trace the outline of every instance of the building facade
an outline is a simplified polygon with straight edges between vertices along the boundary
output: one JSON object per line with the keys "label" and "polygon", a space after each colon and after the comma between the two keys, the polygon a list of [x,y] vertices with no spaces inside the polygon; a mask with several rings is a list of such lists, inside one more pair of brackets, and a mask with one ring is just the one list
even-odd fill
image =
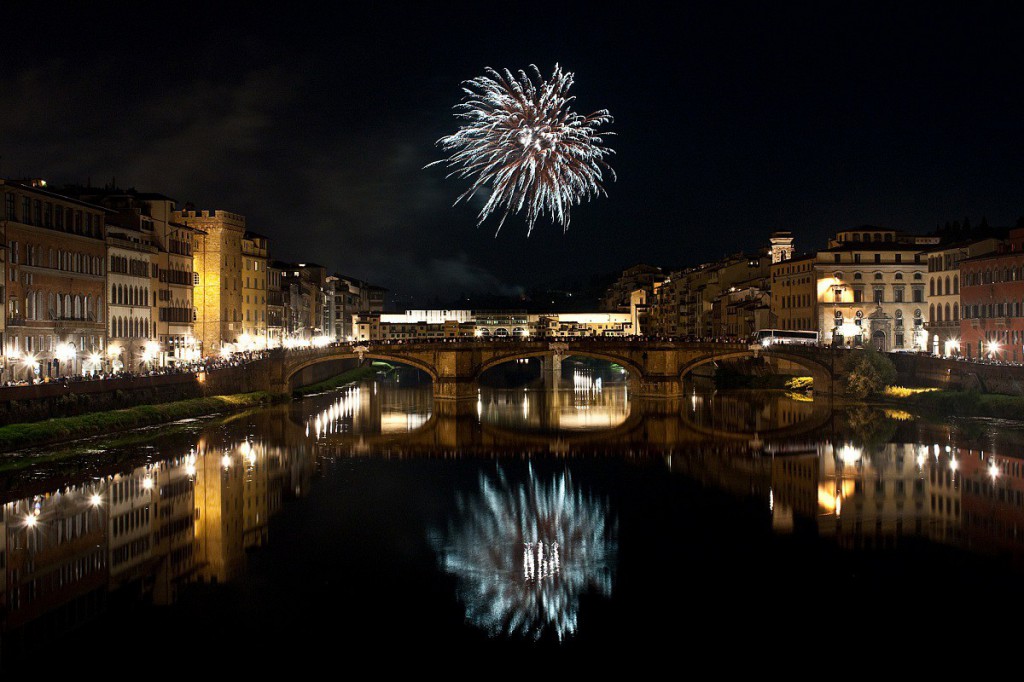
{"label": "building facade", "polygon": [[36,380],[102,370],[101,359],[106,347],[105,300],[106,248],[104,239],[105,211],[102,207],[52,192],[40,181],[22,182],[0,179],[6,244],[5,300],[6,322],[6,363],[5,380]]}
{"label": "building facade", "polygon": [[1024,360],[1024,229],[1010,230],[1009,238],[997,252],[960,261],[960,280],[961,318],[960,322],[961,352],[967,357],[1014,361]]}
{"label": "building facade", "polygon": [[771,269],[771,298],[770,302],[771,318],[770,327],[786,330],[818,330],[817,308],[818,300],[814,267],[816,259],[814,253],[772,263]]}
{"label": "building facade", "polygon": [[947,356],[960,354],[961,321],[960,284],[960,261],[997,251],[1000,245],[1000,240],[992,238],[972,242],[949,245],[930,251],[926,254],[928,265],[928,325],[929,343],[928,348],[933,354]]}
{"label": "building facade", "polygon": [[268,238],[253,232],[246,232],[242,240],[243,279],[243,296],[242,305],[243,311],[242,330],[238,350],[265,349],[269,344],[269,333],[267,321],[268,253]]}
{"label": "building facade", "polygon": [[244,331],[244,311],[242,242],[246,232],[245,216],[221,210],[209,211],[183,210],[172,213],[172,221],[193,229],[194,308],[195,312],[194,334],[202,355],[211,356],[234,348]]}
{"label": "building facade", "polygon": [[151,274],[154,270],[156,249],[141,232],[108,225],[107,240],[108,344],[105,358],[112,371],[137,371],[158,365],[160,360],[155,321],[158,312],[156,291]]}

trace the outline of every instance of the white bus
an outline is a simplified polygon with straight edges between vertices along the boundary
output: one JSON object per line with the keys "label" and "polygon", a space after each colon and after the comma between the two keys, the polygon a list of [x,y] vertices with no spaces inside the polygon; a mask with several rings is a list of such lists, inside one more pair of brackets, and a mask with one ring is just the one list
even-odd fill
{"label": "white bus", "polygon": [[819,341],[818,331],[795,330],[763,329],[754,333],[751,339],[751,345],[766,347],[775,344],[817,345]]}

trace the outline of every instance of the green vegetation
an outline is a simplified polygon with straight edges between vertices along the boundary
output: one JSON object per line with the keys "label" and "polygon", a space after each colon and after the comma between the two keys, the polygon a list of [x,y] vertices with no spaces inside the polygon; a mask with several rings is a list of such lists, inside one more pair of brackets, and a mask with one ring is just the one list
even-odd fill
{"label": "green vegetation", "polygon": [[813,377],[803,376],[794,376],[785,382],[785,387],[788,391],[801,392],[806,392],[813,389]]}
{"label": "green vegetation", "polygon": [[100,434],[208,415],[220,412],[240,410],[273,402],[275,397],[265,392],[251,393],[200,398],[161,404],[138,406],[126,409],[94,413],[30,423],[13,424],[0,427],[0,451],[8,451],[25,447],[63,441]]}
{"label": "green vegetation", "polygon": [[343,385],[369,377],[381,369],[392,370],[393,366],[387,363],[375,361],[370,365],[358,367],[348,370],[339,375],[324,381],[294,390],[293,395],[301,396],[328,391]]}
{"label": "green vegetation", "polygon": [[1017,420],[1024,420],[1024,396],[1016,396],[997,394],[987,394],[970,391],[938,390],[912,394],[900,400],[931,417],[948,418],[953,416],[970,417],[987,417]]}
{"label": "green vegetation", "polygon": [[888,386],[884,391],[884,396],[892,398],[906,398],[921,393],[938,391],[938,388],[915,388],[899,386]]}
{"label": "green vegetation", "polygon": [[846,361],[846,396],[857,399],[862,399],[870,395],[882,394],[897,378],[897,371],[892,361],[883,354],[871,349],[855,351]]}

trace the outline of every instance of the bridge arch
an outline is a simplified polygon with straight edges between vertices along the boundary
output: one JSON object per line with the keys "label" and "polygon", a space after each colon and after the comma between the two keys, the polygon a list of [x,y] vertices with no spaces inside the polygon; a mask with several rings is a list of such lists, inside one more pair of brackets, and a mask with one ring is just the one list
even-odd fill
{"label": "bridge arch", "polygon": [[[483,373],[498,366],[518,359],[552,357],[553,351],[549,349],[537,349],[524,351],[503,353],[487,359],[475,368],[473,379],[477,382]],[[629,374],[630,378],[636,380],[643,376],[643,369],[628,358],[609,353],[572,349],[561,355],[563,360],[572,357],[586,357],[618,364],[625,368]]]}
{"label": "bridge arch", "polygon": [[285,386],[289,386],[296,375],[308,368],[323,363],[352,359],[380,360],[409,366],[424,372],[429,376],[432,382],[436,382],[438,377],[437,369],[433,365],[417,358],[398,353],[381,352],[377,351],[371,352],[365,352],[361,355],[351,351],[345,351],[301,359],[293,363],[286,365],[282,379]]}
{"label": "bridge arch", "polygon": [[681,367],[679,376],[680,380],[684,379],[696,369],[707,364],[724,360],[757,357],[762,356],[790,362],[803,368],[809,372],[815,381],[815,390],[819,392],[832,392],[833,373],[832,369],[819,361],[797,353],[782,352],[775,350],[756,350],[744,349],[695,358]]}

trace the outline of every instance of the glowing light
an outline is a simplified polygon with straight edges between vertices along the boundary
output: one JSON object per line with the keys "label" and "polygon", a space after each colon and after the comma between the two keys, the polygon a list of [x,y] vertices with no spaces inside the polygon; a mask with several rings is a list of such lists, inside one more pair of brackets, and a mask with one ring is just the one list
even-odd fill
{"label": "glowing light", "polygon": [[90,504],[95,507],[101,506],[102,502],[102,497],[98,494],[93,494],[90,498]]}
{"label": "glowing light", "polygon": [[862,449],[849,445],[844,445],[839,450],[839,457],[843,464],[848,465],[855,465],[862,459]]}
{"label": "glowing light", "polygon": [[995,461],[992,461],[988,469],[988,473],[993,480],[997,478],[1000,474],[1000,470],[998,466]]}
{"label": "glowing light", "polygon": [[28,514],[25,518],[24,522],[27,527],[32,528],[36,526],[38,521],[37,516],[33,514]]}
{"label": "glowing light", "polygon": [[147,341],[143,347],[142,358],[143,362],[151,362],[157,358],[159,354],[160,348],[159,344],[153,341]]}
{"label": "glowing light", "polygon": [[951,458],[949,462],[949,467],[951,471],[956,472],[958,469],[958,462],[955,458]]}
{"label": "glowing light", "polygon": [[37,357],[34,355],[26,353],[22,358],[23,364],[27,367],[33,367],[37,365],[38,361]]}
{"label": "glowing light", "polygon": [[230,469],[232,462],[230,455],[225,454],[222,458],[221,462],[223,469]]}
{"label": "glowing light", "polygon": [[607,194],[604,188],[605,170],[615,180],[615,175],[607,160],[614,152],[604,144],[597,129],[614,121],[607,109],[585,116],[572,111],[569,90],[574,82],[574,74],[556,65],[550,80],[545,80],[536,66],[531,66],[533,77],[520,70],[517,78],[507,69],[501,72],[487,67],[486,74],[463,83],[464,101],[455,107],[455,117],[465,122],[454,134],[441,138],[437,143],[450,156],[428,165],[445,164],[451,171],[448,177],[471,178],[473,184],[455,201],[469,201],[478,191],[490,192],[478,216],[478,225],[494,212],[503,213],[498,231],[510,213],[525,212],[529,234],[538,218],[545,215],[568,230],[571,206]]}
{"label": "glowing light", "polygon": [[994,355],[998,353],[1001,348],[1001,344],[997,341],[993,340],[988,342],[986,347],[989,353]]}
{"label": "glowing light", "polygon": [[123,349],[117,344],[109,344],[106,350],[107,356],[112,359],[120,355]]}
{"label": "glowing light", "polygon": [[496,479],[481,474],[478,496],[459,502],[460,516],[449,523],[446,540],[433,539],[441,566],[459,580],[458,593],[465,607],[467,619],[494,636],[502,634],[529,636],[539,640],[547,631],[562,639],[576,631],[580,596],[588,589],[607,597],[611,595],[617,544],[617,524],[608,518],[607,501],[580,492],[566,473],[552,476],[547,483],[540,482],[530,467],[525,483],[511,483],[500,469]]}
{"label": "glowing light", "polygon": [[76,356],[76,350],[74,345],[70,343],[61,343],[56,345],[54,352],[55,357],[63,363],[71,362]]}
{"label": "glowing light", "polygon": [[142,483],[144,490],[152,490],[154,483],[152,478],[147,476],[143,479]]}

